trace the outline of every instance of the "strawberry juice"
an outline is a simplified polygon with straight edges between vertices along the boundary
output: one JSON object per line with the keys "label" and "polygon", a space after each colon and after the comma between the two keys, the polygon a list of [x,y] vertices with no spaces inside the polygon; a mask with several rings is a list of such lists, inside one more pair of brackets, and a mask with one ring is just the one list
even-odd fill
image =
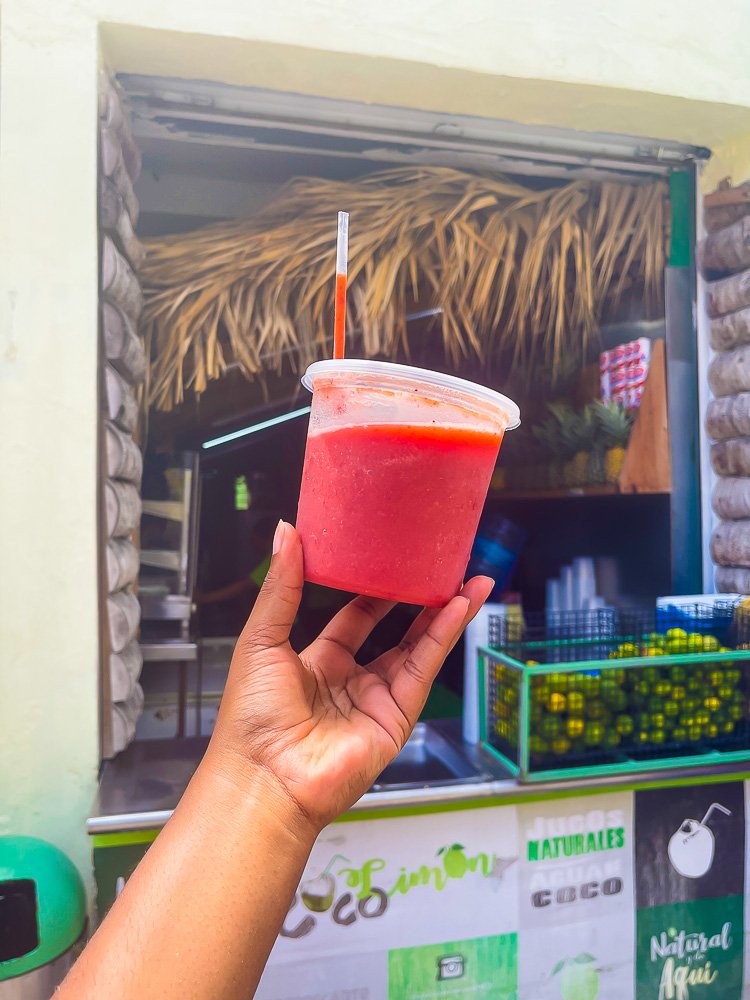
{"label": "strawberry juice", "polygon": [[381,362],[336,361],[313,364],[303,380],[314,392],[297,523],[304,550],[305,577],[308,581],[362,594],[428,606],[443,605],[460,590],[490,480],[504,432],[519,421],[515,404],[489,389],[448,376]]}

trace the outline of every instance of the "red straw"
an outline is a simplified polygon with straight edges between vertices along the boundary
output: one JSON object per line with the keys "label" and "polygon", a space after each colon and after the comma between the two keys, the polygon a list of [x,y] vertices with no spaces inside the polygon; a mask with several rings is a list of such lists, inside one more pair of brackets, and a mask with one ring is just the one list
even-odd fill
{"label": "red straw", "polygon": [[348,229],[349,215],[345,212],[338,212],[336,267],[336,278],[334,324],[334,340],[333,359],[343,359],[345,355],[346,290],[347,286],[348,251]]}

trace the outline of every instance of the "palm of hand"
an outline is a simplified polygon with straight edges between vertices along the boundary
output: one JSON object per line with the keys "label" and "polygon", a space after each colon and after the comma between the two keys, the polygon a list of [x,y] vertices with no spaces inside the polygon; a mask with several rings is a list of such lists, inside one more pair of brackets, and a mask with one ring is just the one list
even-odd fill
{"label": "palm of hand", "polygon": [[465,626],[486,598],[491,581],[474,579],[444,609],[426,609],[417,617],[400,644],[363,667],[354,657],[372,629],[394,605],[387,601],[358,597],[337,614],[314,642],[298,656],[287,639],[298,606],[302,583],[301,550],[296,532],[287,525],[284,541],[274,559],[271,572],[235,651],[217,728],[247,759],[270,773],[319,829],[354,802],[402,748],[419,716],[434,676]]}

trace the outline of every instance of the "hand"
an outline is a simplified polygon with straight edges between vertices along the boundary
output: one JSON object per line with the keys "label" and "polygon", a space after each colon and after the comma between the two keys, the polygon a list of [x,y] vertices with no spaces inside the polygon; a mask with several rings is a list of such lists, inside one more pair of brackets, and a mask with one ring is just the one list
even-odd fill
{"label": "hand", "polygon": [[234,653],[212,743],[212,751],[241,773],[249,769],[253,777],[267,779],[291,802],[300,819],[316,833],[359,798],[406,743],[426,701],[432,683],[446,657],[490,593],[494,582],[484,577],[473,578],[443,609],[424,609],[408,629],[401,643],[366,665],[359,665],[354,657],[374,627],[394,606],[393,602],[358,596],[337,614],[308,648],[298,656],[290,646],[289,634],[299,607],[303,582],[303,560],[300,539],[292,525],[280,522],[274,541],[274,553],[270,570]]}

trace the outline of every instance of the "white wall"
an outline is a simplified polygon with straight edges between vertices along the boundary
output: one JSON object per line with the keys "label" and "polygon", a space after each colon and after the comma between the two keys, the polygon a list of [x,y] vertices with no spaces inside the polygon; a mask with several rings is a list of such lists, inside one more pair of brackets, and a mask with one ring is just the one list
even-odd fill
{"label": "white wall", "polygon": [[86,868],[88,849],[82,826],[95,790],[97,761],[96,704],[97,621],[95,528],[96,300],[96,75],[100,36],[105,58],[113,69],[192,77],[589,129],[608,129],[739,149],[750,130],[750,77],[746,71],[750,8],[745,0],[725,0],[709,5],[699,1],[544,0],[523,4],[506,0],[277,0],[57,0],[3,0],[0,33],[0,470],[0,702],[3,712],[0,758],[0,830],[48,835]]}

